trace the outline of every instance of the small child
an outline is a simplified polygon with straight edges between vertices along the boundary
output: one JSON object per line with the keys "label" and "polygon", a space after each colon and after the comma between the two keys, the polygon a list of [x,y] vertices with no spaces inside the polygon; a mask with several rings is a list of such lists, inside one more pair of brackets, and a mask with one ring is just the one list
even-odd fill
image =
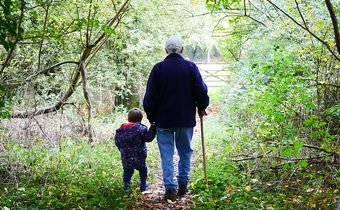
{"label": "small child", "polygon": [[141,123],[143,116],[142,112],[139,108],[134,108],[129,111],[128,116],[128,123],[122,124],[120,128],[116,130],[115,143],[119,150],[121,154],[121,159],[123,167],[123,171],[124,191],[128,193],[130,190],[130,186],[131,178],[133,174],[135,169],[139,171],[140,179],[140,191],[145,191],[148,187],[149,183],[146,181],[147,177],[147,168],[146,164],[147,150],[145,142],[151,142],[155,138],[156,132],[156,127],[153,123],[148,131],[147,127]]}

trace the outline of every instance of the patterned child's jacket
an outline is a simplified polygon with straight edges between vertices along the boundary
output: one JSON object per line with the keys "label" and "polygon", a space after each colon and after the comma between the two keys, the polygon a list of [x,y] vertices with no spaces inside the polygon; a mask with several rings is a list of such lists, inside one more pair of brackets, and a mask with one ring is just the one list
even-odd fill
{"label": "patterned child's jacket", "polygon": [[140,168],[145,166],[145,160],[147,156],[147,150],[145,142],[151,142],[155,138],[156,132],[156,126],[152,124],[149,130],[145,126],[140,123],[126,123],[122,124],[120,128],[116,130],[115,141],[116,145],[120,151],[123,168]]}

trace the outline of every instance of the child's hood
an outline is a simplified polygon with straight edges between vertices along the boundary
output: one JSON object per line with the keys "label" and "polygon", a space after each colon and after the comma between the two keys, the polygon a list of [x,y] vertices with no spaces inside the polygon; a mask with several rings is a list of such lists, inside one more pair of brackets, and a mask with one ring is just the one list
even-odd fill
{"label": "child's hood", "polygon": [[138,135],[140,131],[141,127],[139,124],[140,123],[129,124],[131,123],[124,123],[126,124],[122,124],[122,126],[118,129],[116,131],[116,135],[120,135],[124,140],[125,141],[130,141],[135,139]]}
{"label": "child's hood", "polygon": [[134,122],[129,122],[127,123],[123,123],[120,128],[128,128],[133,126],[137,124]]}

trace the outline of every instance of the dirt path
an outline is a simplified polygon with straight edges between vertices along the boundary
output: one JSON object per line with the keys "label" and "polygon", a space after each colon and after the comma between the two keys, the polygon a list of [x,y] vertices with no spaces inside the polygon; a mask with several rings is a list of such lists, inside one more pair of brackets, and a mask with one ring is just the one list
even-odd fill
{"label": "dirt path", "polygon": [[[150,181],[150,189],[141,195],[141,202],[137,205],[141,208],[146,209],[181,209],[185,210],[186,209],[190,209],[190,204],[192,204],[192,200],[193,196],[190,191],[190,186],[189,191],[186,195],[180,197],[178,196],[175,201],[165,201],[163,198],[165,191],[163,184],[162,175],[162,170],[161,166],[160,159],[155,160],[149,167],[149,174],[155,178]],[[192,144],[193,150],[194,150],[191,165],[192,170],[195,166],[195,157],[198,157],[200,153],[200,148],[195,148],[194,144]],[[178,163],[179,157],[175,148],[174,163],[174,171],[175,179],[177,174],[178,168]],[[155,141],[152,149],[151,147],[151,151],[153,158],[159,158],[159,152]],[[194,129],[193,141],[197,141],[200,137],[199,133],[201,133],[197,125]]]}
{"label": "dirt path", "polygon": [[[163,198],[165,189],[164,188],[162,178],[162,172],[160,160],[159,153],[156,140],[148,146],[149,151],[148,158],[154,159],[153,160],[152,164],[148,165],[149,169],[149,175],[153,177],[154,179],[150,181],[150,189],[141,195],[141,202],[138,203],[138,207],[145,209],[190,209],[194,195],[190,193],[190,186],[189,189],[189,193],[182,197],[178,197],[174,202],[170,201],[165,201]],[[191,165],[191,171],[196,167],[195,162],[196,158],[201,157],[201,147],[196,145],[200,145],[193,142],[201,141],[200,132],[199,119],[197,119],[197,125],[194,129],[194,133],[192,146],[194,150]],[[176,149],[175,150],[174,163],[175,179],[177,174],[178,166],[177,167],[179,157],[178,157]],[[218,111],[217,107],[212,106],[208,108],[209,117],[215,115]]]}
{"label": "dirt path", "polygon": [[[150,189],[147,191],[142,193],[141,198],[141,202],[137,205],[141,208],[146,209],[190,209],[190,204],[192,197],[193,196],[189,193],[184,196],[180,197],[177,197],[175,201],[169,201],[171,200],[165,201],[163,198],[165,191],[163,184],[162,177],[162,170],[160,164],[157,168],[153,167],[151,167],[154,171],[153,170],[153,175],[156,181],[152,182],[151,181]],[[177,165],[179,157],[178,158],[177,153],[174,157],[175,176],[177,173]]]}

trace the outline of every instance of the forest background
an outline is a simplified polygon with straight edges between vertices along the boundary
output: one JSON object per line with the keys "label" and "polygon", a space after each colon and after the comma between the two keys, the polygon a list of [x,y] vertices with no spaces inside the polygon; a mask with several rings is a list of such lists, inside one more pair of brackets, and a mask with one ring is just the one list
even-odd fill
{"label": "forest background", "polygon": [[[179,34],[184,41],[184,57],[197,62],[227,63],[228,81],[224,88],[212,89],[209,93],[212,99],[206,127],[209,187],[205,185],[202,170],[202,160],[196,157],[191,186],[192,196],[189,203],[190,208],[233,208],[285,209],[296,208],[335,209],[339,202],[339,167],[340,161],[339,146],[340,108],[339,79],[340,69],[339,0],[290,0],[286,1],[256,0],[147,0],[123,1],[71,0],[55,1],[33,0],[0,0],[0,208],[127,208],[126,203],[137,208],[141,199],[137,191],[132,198],[126,198],[121,191],[121,168],[118,151],[113,145],[114,130],[125,120],[126,111],[131,107],[140,106],[149,72],[154,64],[165,57],[164,42],[169,35]],[[155,150],[148,162],[157,166],[157,154]],[[197,154],[201,147],[196,140]]]}

